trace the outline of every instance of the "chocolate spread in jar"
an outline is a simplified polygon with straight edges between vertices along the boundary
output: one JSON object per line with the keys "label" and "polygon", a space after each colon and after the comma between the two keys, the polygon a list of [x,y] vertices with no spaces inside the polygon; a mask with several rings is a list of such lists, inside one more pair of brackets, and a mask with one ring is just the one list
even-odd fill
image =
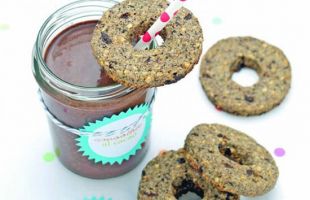
{"label": "chocolate spread in jar", "polygon": [[[104,72],[97,63],[92,53],[90,42],[92,36],[92,32],[97,22],[98,21],[86,21],[69,27],[57,35],[50,43],[45,53],[45,61],[52,72],[59,78],[73,85],[85,87],[102,87],[115,84]],[[48,109],[53,116],[67,126],[78,129],[90,122],[120,113],[143,103],[149,103],[149,97],[153,95],[154,89],[143,89],[135,90],[123,96],[104,100],[88,101],[76,100],[57,92],[45,88],[41,88],[43,100]],[[147,142],[143,144],[143,148],[139,151],[127,161],[122,162],[122,164],[104,165],[100,163],[96,164],[91,160],[84,156],[78,151],[78,147],[75,140],[78,136],[56,125],[53,121],[49,119],[50,126],[55,148],[59,154],[60,161],[70,170],[80,175],[92,178],[107,178],[123,174],[134,168],[142,160],[147,148]]]}

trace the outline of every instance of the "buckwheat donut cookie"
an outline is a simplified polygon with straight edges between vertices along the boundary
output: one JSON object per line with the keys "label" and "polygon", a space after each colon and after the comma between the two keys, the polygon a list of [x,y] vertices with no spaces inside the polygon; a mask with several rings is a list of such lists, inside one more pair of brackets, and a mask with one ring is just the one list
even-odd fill
{"label": "buckwheat donut cookie", "polygon": [[[285,97],[289,90],[291,82],[291,68],[289,62],[284,54],[280,49],[265,42],[251,37],[233,37],[220,41],[210,48],[202,60],[200,72],[200,80],[204,90],[209,98],[216,106],[227,112],[243,116],[258,115],[268,111],[280,104]],[[232,80],[232,75],[244,67],[255,69],[259,76],[259,81],[251,87],[243,87]]]}
{"label": "buckwheat donut cookie", "polygon": [[203,37],[201,28],[197,18],[188,10],[183,7],[169,23],[160,34],[165,41],[162,46],[155,49],[147,50],[134,50],[133,45],[134,41],[148,29],[162,13],[168,5],[167,0],[126,0],[105,12],[95,29],[91,43],[94,54],[98,62],[105,70],[110,77],[115,81],[132,88],[143,88],[159,86],[173,83],[181,79],[192,70],[193,66],[198,62],[201,54]]}
{"label": "buckwheat donut cookie", "polygon": [[193,128],[187,138],[185,144],[185,149],[188,153],[185,158],[189,161],[191,166],[200,170],[204,178],[208,181],[210,181],[221,190],[245,196],[258,196],[268,192],[275,186],[279,174],[278,169],[271,155],[265,148],[258,144],[255,140],[243,133],[228,127],[217,124],[208,125],[204,123]]}
{"label": "buckwheat donut cookie", "polygon": [[183,149],[178,151],[169,151],[161,154],[148,163],[142,173],[142,177],[140,183],[138,196],[138,200],[175,200],[179,199],[182,195],[188,192],[192,192],[197,194],[203,200],[238,200],[240,196],[226,192],[222,192],[217,189],[209,183],[204,180],[200,178],[200,174],[192,169],[188,164],[185,158],[185,153]]}

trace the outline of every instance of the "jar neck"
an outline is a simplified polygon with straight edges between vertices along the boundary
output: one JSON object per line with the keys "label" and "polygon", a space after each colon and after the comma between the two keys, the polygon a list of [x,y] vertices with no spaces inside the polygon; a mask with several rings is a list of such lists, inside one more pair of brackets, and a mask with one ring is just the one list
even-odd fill
{"label": "jar neck", "polygon": [[95,20],[99,20],[103,12],[104,12],[119,2],[115,0],[81,0],[67,5],[54,12],[44,23],[38,33],[33,51],[32,66],[34,75],[40,86],[54,92],[60,93],[70,98],[78,100],[94,100],[116,98],[127,94],[133,91],[133,89],[125,87],[119,84],[100,87],[87,87],[79,86],[66,82],[55,75],[49,68],[44,59],[44,55],[50,43],[56,36],[67,28],[77,23]]}

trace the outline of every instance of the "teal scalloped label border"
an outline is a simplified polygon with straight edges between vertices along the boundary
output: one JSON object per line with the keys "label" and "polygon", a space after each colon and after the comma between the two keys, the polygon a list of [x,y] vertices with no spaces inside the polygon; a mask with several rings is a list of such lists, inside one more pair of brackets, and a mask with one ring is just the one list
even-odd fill
{"label": "teal scalloped label border", "polygon": [[[142,104],[131,109],[129,109],[125,112],[122,112],[109,118],[105,117],[101,120],[97,120],[93,123],[89,123],[78,130],[85,132],[89,134],[79,136],[76,140],[77,141],[76,145],[80,148],[77,150],[83,154],[81,155],[88,157],[89,160],[93,160],[95,163],[110,164],[112,165],[116,163],[121,164],[123,161],[128,160],[131,156],[135,155],[137,151],[141,149],[143,144],[149,135],[151,123],[151,112],[148,104]],[[140,116],[138,120],[143,120],[132,123],[136,125],[140,123],[144,123],[144,128],[143,132],[136,145],[132,147],[129,151],[124,153],[121,155],[113,157],[101,154],[97,152],[91,147],[90,142],[90,137],[96,137],[96,134],[105,134],[110,136],[118,131],[112,130],[107,133],[101,133],[97,131],[105,126],[109,126],[109,124],[114,123],[118,121],[123,120],[134,115]],[[124,127],[120,126],[119,128],[123,130],[130,130],[130,127]]]}

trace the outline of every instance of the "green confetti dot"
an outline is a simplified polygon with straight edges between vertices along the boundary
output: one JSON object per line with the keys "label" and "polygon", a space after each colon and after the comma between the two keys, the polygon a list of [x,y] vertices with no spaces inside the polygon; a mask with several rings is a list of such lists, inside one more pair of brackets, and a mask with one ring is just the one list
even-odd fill
{"label": "green confetti dot", "polygon": [[0,30],[7,30],[11,27],[7,24],[1,24],[0,22]]}
{"label": "green confetti dot", "polygon": [[54,153],[50,152],[48,152],[43,155],[43,160],[47,162],[51,162],[55,160],[56,157]]}
{"label": "green confetti dot", "polygon": [[219,17],[215,17],[212,19],[212,23],[215,25],[219,25],[223,23],[223,20]]}

